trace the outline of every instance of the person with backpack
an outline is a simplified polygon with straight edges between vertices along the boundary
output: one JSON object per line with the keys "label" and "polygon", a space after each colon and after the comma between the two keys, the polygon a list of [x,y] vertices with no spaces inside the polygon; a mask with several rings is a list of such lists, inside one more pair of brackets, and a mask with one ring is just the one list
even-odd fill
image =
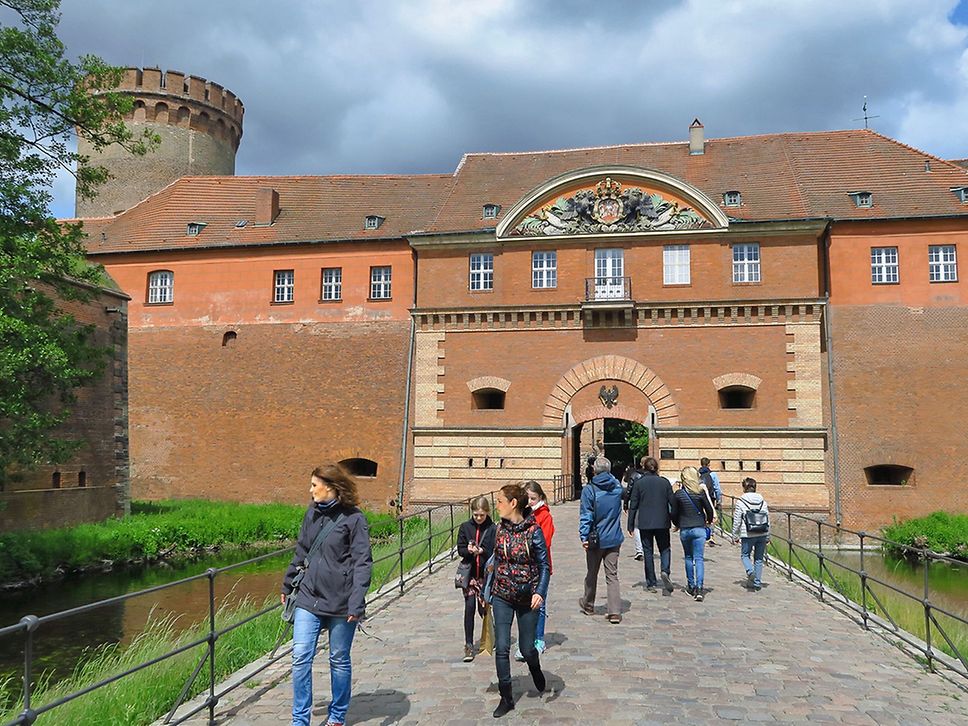
{"label": "person with backpack", "polygon": [[583,489],[580,499],[579,536],[586,555],[586,572],[583,595],[579,601],[581,611],[587,615],[593,615],[599,572],[604,563],[607,592],[607,620],[615,625],[622,621],[620,587],[618,574],[619,552],[624,539],[621,523],[622,507],[622,486],[610,472],[612,466],[607,458],[600,456],[595,460],[593,480]]}
{"label": "person with backpack", "polygon": [[518,484],[504,485],[495,496],[495,505],[501,518],[496,532],[494,553],[487,566],[489,573],[484,596],[492,605],[495,634],[495,664],[501,700],[492,715],[497,719],[515,708],[512,690],[510,663],[510,636],[512,620],[516,618],[518,623],[518,641],[536,689],[540,693],[546,689],[546,679],[541,669],[539,655],[535,645],[535,632],[540,608],[546,598],[550,574],[548,551],[544,535],[531,510],[525,490]]}
{"label": "person with backpack", "polygon": [[[702,457],[700,461],[700,466],[698,469],[700,480],[708,495],[713,505],[717,516],[713,523],[722,518],[721,510],[722,508],[722,492],[719,477],[717,473],[711,470],[710,465],[710,461],[708,457]],[[710,536],[708,542],[709,546],[719,546],[714,537]]]}
{"label": "person with backpack", "polygon": [[714,518],[712,505],[700,482],[696,467],[685,467],[680,474],[681,487],[675,494],[672,501],[671,519],[679,531],[680,539],[683,549],[688,592],[697,602],[702,602],[704,598],[704,548],[710,526]]}
{"label": "person with backpack", "polygon": [[465,602],[464,613],[464,662],[473,661],[476,653],[474,646],[474,626],[477,615],[483,616],[484,610],[481,595],[485,578],[485,565],[493,553],[494,547],[495,527],[490,515],[490,503],[488,497],[480,496],[469,502],[472,516],[460,526],[457,541],[457,551],[461,558],[462,567],[470,568],[466,580],[466,587],[461,587]]}
{"label": "person with backpack", "polygon": [[[624,487],[623,492],[623,511],[629,513],[630,500],[634,482],[642,476],[643,472],[636,468],[635,469],[634,462],[626,468],[622,478]],[[638,529],[634,529],[632,533],[634,541],[634,559],[640,561],[644,559],[644,550],[641,535]]]}
{"label": "person with backpack", "polygon": [[757,592],[761,590],[761,580],[766,548],[769,541],[769,509],[764,497],[756,492],[756,481],[748,476],[742,481],[743,494],[734,504],[732,532],[734,539],[739,538],[741,545],[741,559],[747,574],[746,588]]}
{"label": "person with backpack", "polygon": [[293,621],[292,676],[293,689],[292,726],[310,726],[312,703],[312,668],[320,632],[324,627],[328,632],[329,662],[332,697],[326,722],[327,726],[343,726],[350,702],[352,678],[350,651],[358,624],[365,614],[365,597],[371,581],[372,557],[367,520],[359,508],[359,496],[356,482],[339,464],[328,464],[312,470],[310,489],[312,501],[303,519],[292,560],[285,575],[282,587],[282,603],[286,606],[288,596],[296,590]]}

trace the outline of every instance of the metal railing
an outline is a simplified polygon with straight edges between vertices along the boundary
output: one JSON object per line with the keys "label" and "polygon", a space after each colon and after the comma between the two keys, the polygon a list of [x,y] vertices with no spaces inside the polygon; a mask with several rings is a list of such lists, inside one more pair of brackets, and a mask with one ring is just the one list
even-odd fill
{"label": "metal railing", "polygon": [[[785,572],[786,576],[815,591],[820,602],[835,601],[857,616],[864,629],[878,631],[902,642],[925,660],[928,669],[934,671],[938,664],[963,677],[968,679],[968,618],[933,602],[929,571],[931,563],[942,563],[960,568],[964,573],[964,581],[968,581],[968,563],[935,553],[923,547],[914,547],[862,531],[855,531],[793,512],[771,510],[770,544],[767,549],[767,562]],[[865,569],[865,558],[889,550],[920,562],[923,572],[923,587],[913,592],[873,575]],[[722,528],[726,534],[730,532],[736,497],[724,495],[731,505],[723,514]],[[847,550],[859,553],[859,564],[856,569],[837,555]],[[873,585],[883,589],[879,594]]]}
{"label": "metal railing", "polygon": [[[281,602],[269,605],[233,623],[217,627],[216,580],[219,576],[252,564],[293,551],[291,546],[223,567],[209,568],[206,572],[172,582],[43,616],[26,615],[18,623],[0,629],[0,638],[22,636],[24,641],[22,709],[17,717],[3,726],[30,726],[40,716],[79,698],[155,665],[197,648],[204,651],[164,720],[165,724],[180,724],[207,709],[209,724],[215,724],[215,707],[224,696],[270,666],[291,654],[292,647],[279,651],[291,626],[282,629],[269,656],[243,678],[216,692],[218,674],[217,670],[218,642],[221,637],[260,617],[281,609]],[[34,643],[47,624],[166,590],[200,580],[208,580],[208,604],[207,631],[202,636],[169,651],[39,706],[35,705]],[[440,567],[442,559],[454,560],[457,530],[469,514],[469,499],[429,507],[397,518],[397,530],[388,541],[376,544],[375,549],[392,541],[396,546],[373,560],[373,573],[385,571],[366,599],[368,608],[390,596],[403,595],[407,585],[424,573],[430,574]],[[189,697],[207,663],[207,694],[205,701],[174,717],[182,705]],[[557,503],[559,483],[556,478],[553,486]],[[490,498],[493,510],[495,491],[483,495]]]}
{"label": "metal railing", "polygon": [[599,277],[585,278],[585,302],[604,301],[632,301],[632,292],[631,277]]}

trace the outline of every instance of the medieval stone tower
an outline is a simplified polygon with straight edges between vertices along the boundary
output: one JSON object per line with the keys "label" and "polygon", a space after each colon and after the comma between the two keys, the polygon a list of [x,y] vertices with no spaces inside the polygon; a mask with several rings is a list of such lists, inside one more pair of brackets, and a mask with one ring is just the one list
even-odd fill
{"label": "medieval stone tower", "polygon": [[134,107],[127,120],[137,134],[141,125],[149,125],[161,138],[160,147],[143,157],[135,157],[114,145],[96,153],[85,139],[78,139],[78,152],[91,157],[92,162],[107,168],[112,177],[99,189],[98,196],[89,201],[76,197],[76,217],[108,216],[121,212],[180,177],[194,175],[234,175],[235,157],[241,138],[244,108],[242,103],[233,93],[210,81],[176,71],[127,68],[119,90],[134,97]]}

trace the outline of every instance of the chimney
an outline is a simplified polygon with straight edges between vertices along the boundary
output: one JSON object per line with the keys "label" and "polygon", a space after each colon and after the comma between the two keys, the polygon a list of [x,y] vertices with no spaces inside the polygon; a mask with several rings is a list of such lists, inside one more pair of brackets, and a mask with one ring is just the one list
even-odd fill
{"label": "chimney", "polygon": [[256,194],[255,215],[254,224],[259,225],[270,225],[279,214],[279,195],[277,191],[271,188],[259,188]]}
{"label": "chimney", "polygon": [[689,151],[690,155],[700,155],[704,154],[704,127],[697,117],[689,127]]}

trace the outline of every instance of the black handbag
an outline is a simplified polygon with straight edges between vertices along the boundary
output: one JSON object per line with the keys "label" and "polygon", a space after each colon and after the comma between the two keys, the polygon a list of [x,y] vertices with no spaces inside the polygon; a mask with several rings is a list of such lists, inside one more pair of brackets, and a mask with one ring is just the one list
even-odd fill
{"label": "black handbag", "polygon": [[469,586],[472,568],[472,563],[464,562],[463,561],[458,564],[457,570],[455,574],[454,585],[456,589],[461,589],[466,590]]}
{"label": "black handbag", "polygon": [[587,542],[589,549],[600,549],[600,537],[597,526],[596,496],[593,485],[588,485],[592,487],[592,517]]}
{"label": "black handbag", "polygon": [[285,623],[294,623],[297,595],[308,568],[311,557],[317,552],[327,535],[345,518],[341,511],[337,516],[325,523],[315,538],[301,565],[297,567],[297,571],[291,582],[291,591],[286,595],[281,617]]}

